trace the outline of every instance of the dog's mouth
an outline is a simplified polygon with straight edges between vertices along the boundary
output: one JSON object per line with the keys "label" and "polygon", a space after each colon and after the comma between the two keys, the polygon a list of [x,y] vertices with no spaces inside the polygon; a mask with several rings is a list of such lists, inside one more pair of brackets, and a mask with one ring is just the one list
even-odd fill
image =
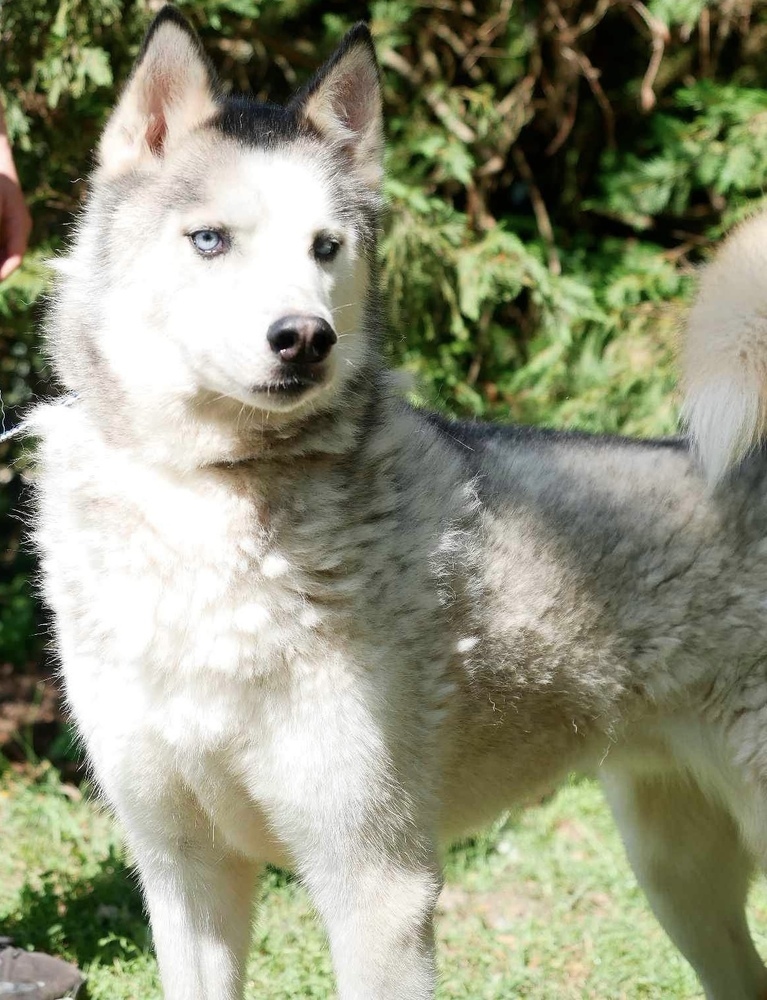
{"label": "dog's mouth", "polygon": [[288,397],[296,397],[302,395],[311,389],[321,385],[324,380],[323,373],[293,373],[284,375],[269,381],[251,386],[251,390],[254,394],[277,395]]}
{"label": "dog's mouth", "polygon": [[328,379],[328,373],[325,365],[295,367],[290,370],[278,372],[275,376],[267,381],[251,385],[250,391],[254,396],[261,397],[268,409],[270,404],[279,408],[290,407],[306,396],[326,383]]}
{"label": "dog's mouth", "polygon": [[231,377],[222,375],[214,384],[209,386],[211,392],[215,394],[214,399],[222,399],[221,388],[224,395],[248,407],[252,407],[258,410],[288,412],[304,406],[307,399],[314,396],[318,391],[329,386],[332,381],[332,373],[326,365],[315,365],[309,370],[295,366],[295,369],[277,370],[269,373],[270,377],[258,382],[251,383],[235,382]]}

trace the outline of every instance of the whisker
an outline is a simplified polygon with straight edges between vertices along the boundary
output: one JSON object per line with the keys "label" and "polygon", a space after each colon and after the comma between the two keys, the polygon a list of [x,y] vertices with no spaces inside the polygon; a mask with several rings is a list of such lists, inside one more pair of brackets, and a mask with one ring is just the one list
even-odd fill
{"label": "whisker", "polygon": [[240,429],[240,422],[246,409],[246,405],[243,403],[237,417],[235,424],[235,432],[238,433]]}
{"label": "whisker", "polygon": [[211,398],[207,398],[195,401],[194,404],[194,408],[201,408],[207,405],[226,399],[231,398],[226,393],[222,393]]}

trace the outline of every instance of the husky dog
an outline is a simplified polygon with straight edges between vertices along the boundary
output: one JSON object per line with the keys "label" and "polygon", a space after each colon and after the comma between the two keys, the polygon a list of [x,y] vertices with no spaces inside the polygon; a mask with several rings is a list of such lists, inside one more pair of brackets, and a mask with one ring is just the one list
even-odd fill
{"label": "husky dog", "polygon": [[440,889],[440,845],[548,788],[575,769],[600,776],[638,877],[661,923],[696,970],[709,1000],[766,1000],[767,974],[749,934],[743,909],[750,877],[767,859],[767,461],[759,449],[767,408],[767,222],[747,224],[708,273],[692,316],[686,375],[691,438],[650,442],[445,421],[406,406],[382,360],[376,258],[383,129],[378,72],[368,29],[357,25],[317,76],[285,108],[220,94],[196,36],[179,14],[166,7],[154,21],[129,82],[101,138],[90,199],[58,284],[47,341],[59,381],[78,397],[71,407],[41,406],[32,419],[40,436],[36,536],[69,700],[98,782],[123,824],[147,900],[166,1000],[233,1000],[242,996],[254,887],[265,862],[297,870],[327,928],[341,1000],[428,1000],[436,988],[431,914]]}

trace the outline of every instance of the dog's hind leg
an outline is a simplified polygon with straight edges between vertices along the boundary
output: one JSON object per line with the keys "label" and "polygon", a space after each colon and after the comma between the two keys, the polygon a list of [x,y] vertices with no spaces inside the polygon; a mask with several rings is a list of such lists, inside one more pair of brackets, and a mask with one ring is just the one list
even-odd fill
{"label": "dog's hind leg", "polygon": [[602,775],[604,789],[622,836],[630,862],[658,920],[696,972],[704,988],[707,1000],[767,1000],[767,973],[752,941],[745,916],[746,895],[754,864],[743,846],[737,826],[726,809],[708,798],[692,780],[681,774],[639,775],[615,765]]}

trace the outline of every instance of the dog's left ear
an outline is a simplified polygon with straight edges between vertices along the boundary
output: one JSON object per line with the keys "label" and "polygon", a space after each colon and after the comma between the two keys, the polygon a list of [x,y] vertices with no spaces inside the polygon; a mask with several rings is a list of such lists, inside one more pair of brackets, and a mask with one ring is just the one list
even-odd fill
{"label": "dog's left ear", "polygon": [[379,188],[383,172],[383,127],[380,78],[372,37],[366,25],[360,22],[349,31],[336,51],[305,88],[294,97],[289,107],[341,151],[349,160],[353,169],[370,189]]}

